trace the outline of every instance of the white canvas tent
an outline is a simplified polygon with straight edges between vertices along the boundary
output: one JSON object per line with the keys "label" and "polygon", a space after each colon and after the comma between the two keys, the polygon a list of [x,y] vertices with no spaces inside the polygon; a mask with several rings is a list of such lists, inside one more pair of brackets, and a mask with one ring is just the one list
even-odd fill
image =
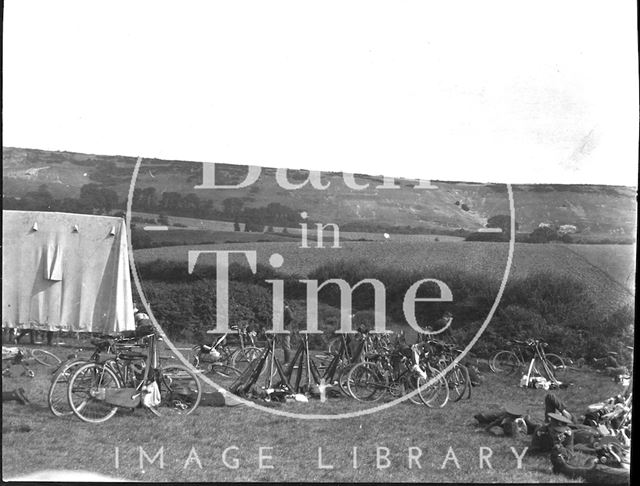
{"label": "white canvas tent", "polygon": [[2,328],[75,331],[111,334],[135,329],[133,314],[127,245],[126,225],[122,219],[113,217],[47,212],[3,211]]}

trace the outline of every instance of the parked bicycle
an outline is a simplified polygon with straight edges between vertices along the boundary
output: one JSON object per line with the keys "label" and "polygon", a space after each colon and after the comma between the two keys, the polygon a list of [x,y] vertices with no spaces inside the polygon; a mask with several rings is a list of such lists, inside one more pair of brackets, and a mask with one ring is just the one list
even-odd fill
{"label": "parked bicycle", "polygon": [[[434,339],[427,339],[423,345],[423,357],[421,360],[421,368],[437,370],[441,372],[447,368],[461,352],[455,345]],[[445,379],[449,390],[449,399],[454,402],[461,400],[465,396],[470,396],[471,390],[471,386],[468,369],[462,364],[457,362],[445,375]]]}
{"label": "parked bicycle", "polygon": [[316,354],[314,357],[318,364],[318,369],[322,374],[321,378],[327,386],[331,389],[337,388],[343,395],[350,396],[346,387],[346,379],[349,371],[358,361],[363,348],[364,341],[355,341],[356,338],[349,335],[340,334],[329,342],[335,341],[340,344],[334,351],[327,354]]}
{"label": "parked bicycle", "polygon": [[[426,386],[430,379],[437,376],[438,370],[430,367],[426,378],[419,375],[410,359],[387,347],[378,349],[378,353],[366,357],[370,360],[355,365],[349,373],[347,384],[350,394],[359,401],[377,401],[386,394],[396,398],[410,393],[409,400],[416,404],[423,404],[429,407],[442,407],[447,403],[449,395],[448,385],[442,377],[438,377],[432,385]],[[418,393],[411,393],[416,389]]]}
{"label": "parked bicycle", "polygon": [[99,336],[90,342],[95,346],[92,354],[87,358],[80,357],[79,354],[83,349],[78,349],[75,354],[70,355],[69,359],[61,364],[52,376],[48,394],[48,407],[55,416],[64,416],[74,414],[68,400],[68,387],[71,376],[75,373],[75,371],[85,364],[93,362],[99,362],[103,354],[108,354],[115,355],[120,351],[131,350],[135,345],[135,338],[125,337]]}
{"label": "parked bicycle", "polygon": [[[535,339],[530,339],[526,341],[512,340],[512,349],[499,351],[490,361],[490,367],[493,372],[498,373],[513,373],[527,371],[527,376],[534,374],[548,378],[552,382],[556,382],[564,376],[567,368],[563,359],[559,356],[553,353],[546,353],[545,349],[548,345],[543,341]],[[524,368],[528,365],[528,369]]]}
{"label": "parked bicycle", "polygon": [[72,374],[68,388],[68,401],[75,415],[85,422],[96,423],[104,422],[114,416],[119,408],[134,409],[140,407],[146,408],[156,415],[188,415],[196,409],[201,399],[202,389],[198,377],[188,368],[179,364],[162,365],[157,352],[157,338],[154,333],[141,337],[141,350],[118,351],[115,357],[102,362],[93,362],[82,365]]}
{"label": "parked bicycle", "polygon": [[[235,331],[238,337],[239,347],[231,346],[228,341],[228,333],[224,333],[210,344],[199,344],[192,347],[192,363],[197,368],[203,368],[206,372],[226,378],[239,376],[249,365],[253,361],[261,355],[262,349],[255,345],[255,332],[246,332],[246,330],[237,326],[231,326],[231,330]],[[215,330],[209,330],[206,334],[220,334]],[[250,345],[245,344],[245,339],[249,339]]]}

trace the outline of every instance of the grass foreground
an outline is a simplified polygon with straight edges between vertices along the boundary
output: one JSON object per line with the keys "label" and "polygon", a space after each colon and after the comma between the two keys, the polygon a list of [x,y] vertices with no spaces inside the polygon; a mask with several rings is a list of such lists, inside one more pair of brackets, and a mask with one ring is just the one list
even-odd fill
{"label": "grass foreground", "polygon": [[[336,420],[306,420],[273,415],[244,405],[223,408],[201,407],[186,418],[159,418],[144,410],[118,414],[106,423],[96,425],[84,423],[74,417],[56,418],[48,409],[46,399],[50,376],[46,368],[34,367],[36,378],[17,376],[3,378],[3,391],[23,387],[31,403],[25,406],[11,401],[3,405],[3,480],[37,471],[66,469],[90,471],[124,479],[159,482],[176,481],[218,482],[224,481],[456,482],[566,482],[567,478],[552,474],[549,457],[524,452],[530,438],[519,440],[490,435],[475,425],[474,414],[510,403],[528,411],[535,420],[542,421],[545,390],[519,389],[516,376],[499,376],[484,372],[485,382],[473,390],[471,399],[449,404],[443,409],[431,409],[406,402],[369,415]],[[570,371],[568,378],[575,385],[555,393],[576,413],[581,414],[588,405],[622,392],[621,386],[595,372]],[[325,403],[311,398],[308,403],[271,404],[274,409],[295,413],[314,414],[339,414],[367,409],[372,406],[344,398],[329,398]]]}

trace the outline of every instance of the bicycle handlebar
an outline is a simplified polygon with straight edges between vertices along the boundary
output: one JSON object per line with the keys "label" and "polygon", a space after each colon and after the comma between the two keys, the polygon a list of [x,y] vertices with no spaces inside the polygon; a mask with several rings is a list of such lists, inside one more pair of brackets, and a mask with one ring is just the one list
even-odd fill
{"label": "bicycle handlebar", "polygon": [[530,338],[525,341],[518,340],[516,339],[511,339],[513,340],[507,342],[508,345],[514,344],[519,345],[534,346],[539,344],[543,347],[547,347],[548,345],[549,344],[541,340],[537,339]]}

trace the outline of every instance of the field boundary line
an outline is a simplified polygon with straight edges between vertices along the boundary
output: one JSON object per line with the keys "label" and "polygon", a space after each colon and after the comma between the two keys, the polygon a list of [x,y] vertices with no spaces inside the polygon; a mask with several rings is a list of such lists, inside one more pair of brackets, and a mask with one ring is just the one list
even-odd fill
{"label": "field boundary line", "polygon": [[635,294],[625,285],[614,278],[607,272],[598,266],[589,261],[588,259],[578,252],[572,249],[567,246],[561,246],[564,250],[569,252],[578,257],[588,265],[593,268],[597,270],[598,273],[602,274],[610,281],[622,288],[630,297],[634,298]]}

